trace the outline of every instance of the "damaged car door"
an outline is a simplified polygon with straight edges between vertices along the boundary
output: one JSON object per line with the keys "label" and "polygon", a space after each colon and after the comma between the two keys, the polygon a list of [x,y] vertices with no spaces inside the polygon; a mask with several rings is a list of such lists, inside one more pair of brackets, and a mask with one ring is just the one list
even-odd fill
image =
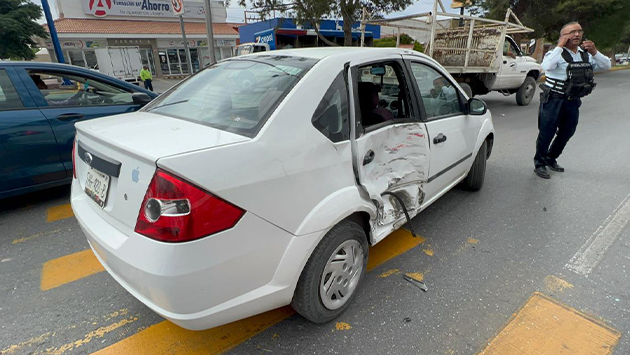
{"label": "damaged car door", "polygon": [[410,219],[418,213],[425,197],[424,187],[427,181],[429,168],[429,147],[426,128],[420,119],[420,111],[411,89],[409,76],[400,57],[360,63],[350,63],[353,114],[351,123],[355,129],[352,139],[354,165],[361,187],[375,205],[377,210],[377,217],[371,219],[372,241],[375,244],[407,221],[406,211]]}

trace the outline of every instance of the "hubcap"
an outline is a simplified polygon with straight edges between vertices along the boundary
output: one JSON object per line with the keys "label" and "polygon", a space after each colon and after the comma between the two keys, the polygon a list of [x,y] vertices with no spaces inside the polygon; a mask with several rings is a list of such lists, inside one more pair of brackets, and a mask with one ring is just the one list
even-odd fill
{"label": "hubcap", "polygon": [[355,240],[347,240],[339,246],[331,256],[327,262],[321,277],[319,291],[320,297],[325,307],[331,310],[338,309],[344,305],[354,292],[358,284],[362,272],[365,256],[361,244]]}
{"label": "hubcap", "polygon": [[526,87],[525,94],[525,98],[528,100],[532,98],[533,94],[534,90],[535,92],[535,87],[533,85],[529,85]]}

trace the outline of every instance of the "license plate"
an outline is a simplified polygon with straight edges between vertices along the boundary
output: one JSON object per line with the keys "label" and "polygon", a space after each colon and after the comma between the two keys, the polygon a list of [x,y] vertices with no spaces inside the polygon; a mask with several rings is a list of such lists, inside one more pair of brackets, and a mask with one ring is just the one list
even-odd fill
{"label": "license plate", "polygon": [[105,206],[106,202],[107,196],[110,180],[110,176],[103,173],[91,167],[90,167],[87,173],[87,176],[85,184],[85,193],[89,196],[102,208]]}

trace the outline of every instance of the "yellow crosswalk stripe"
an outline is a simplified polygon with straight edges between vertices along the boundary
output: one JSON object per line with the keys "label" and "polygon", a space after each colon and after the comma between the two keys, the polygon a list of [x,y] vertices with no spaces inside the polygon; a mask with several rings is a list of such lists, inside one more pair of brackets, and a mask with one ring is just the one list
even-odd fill
{"label": "yellow crosswalk stripe", "polygon": [[[287,306],[242,320],[204,331],[190,331],[179,327],[168,321],[164,321],[148,328],[95,353],[101,355],[150,354],[154,355],[169,354],[185,354],[189,355],[202,354],[220,354],[235,347],[244,341],[287,318],[295,313],[291,307]],[[399,229],[375,246],[371,248],[369,257],[367,271],[371,270],[391,259],[411,249],[425,241],[422,237],[414,238],[407,230]]]}
{"label": "yellow crosswalk stripe", "polygon": [[91,249],[86,250],[51,260],[45,263],[42,268],[40,290],[49,290],[79,279],[104,271],[104,269],[93,253]]}
{"label": "yellow crosswalk stripe", "polygon": [[518,354],[523,355],[552,355],[561,354],[584,355],[604,355],[611,354],[620,337],[619,332],[579,312],[548,297],[536,292],[529,299],[526,303],[497,336],[489,342],[488,346],[477,355],[485,355]]}
{"label": "yellow crosswalk stripe", "polygon": [[52,207],[47,209],[47,221],[48,223],[60,220],[69,218],[74,216],[70,203],[62,205]]}

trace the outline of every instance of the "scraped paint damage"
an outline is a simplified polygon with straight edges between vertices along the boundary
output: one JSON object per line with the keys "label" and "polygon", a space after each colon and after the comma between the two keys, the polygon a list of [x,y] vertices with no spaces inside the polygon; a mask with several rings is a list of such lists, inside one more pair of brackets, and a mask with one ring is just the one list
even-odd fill
{"label": "scraped paint damage", "polygon": [[361,168],[361,181],[377,208],[377,217],[370,221],[374,242],[377,242],[404,224],[406,220],[403,209],[397,199],[390,195],[382,196],[386,192],[391,192],[401,197],[410,216],[416,216],[424,200],[424,190],[428,177],[428,142],[424,125],[413,123],[394,126],[365,138],[365,150],[372,149],[375,153],[374,160]]}

